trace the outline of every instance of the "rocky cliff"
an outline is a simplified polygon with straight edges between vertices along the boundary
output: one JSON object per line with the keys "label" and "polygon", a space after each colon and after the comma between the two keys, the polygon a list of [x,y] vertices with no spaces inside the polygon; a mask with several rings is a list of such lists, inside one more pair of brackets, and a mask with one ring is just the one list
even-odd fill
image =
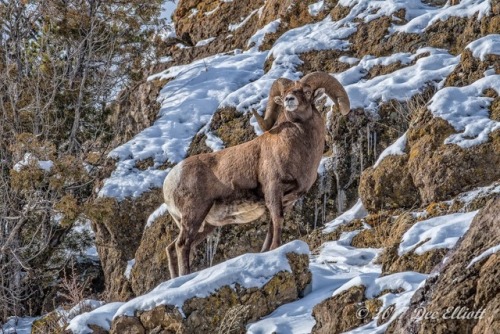
{"label": "rocky cliff", "polygon": [[[319,106],[327,125],[326,148],[315,186],[285,218],[283,243],[298,239],[306,240],[316,257],[311,258],[313,293],[322,297],[304,297],[306,332],[339,333],[357,328],[364,333],[493,333],[498,324],[498,228],[500,181],[500,44],[500,5],[493,1],[440,1],[410,2],[330,1],[206,1],[180,0],[173,15],[178,37],[165,41],[164,47],[171,60],[148,70],[149,80],[125,94],[124,102],[115,108],[111,121],[124,128],[124,136],[115,140],[119,150],[109,156],[117,169],[96,185],[102,190],[88,214],[93,223],[106,286],[105,300],[122,302],[146,293],[169,278],[165,249],[178,232],[167,213],[161,207],[162,197],[156,177],[161,180],[178,158],[153,149],[155,144],[140,133],[159,131],[161,121],[195,125],[185,129],[189,140],[182,141],[165,130],[160,137],[178,144],[183,157],[240,144],[260,134],[249,110],[263,111],[270,82],[281,75],[294,79],[315,70],[331,72],[346,86],[353,108],[349,117],[341,116],[325,99]],[[195,302],[184,315],[167,305],[112,322],[111,332],[125,333],[125,328],[139,328],[135,333],[171,332],[182,327],[182,332],[213,331],[220,323],[201,328],[201,323],[227,316],[238,300],[260,300],[246,291],[233,292],[224,288],[208,299]],[[258,252],[263,242],[269,218],[265,217],[253,224],[220,228],[195,251],[193,263],[197,271],[249,252]],[[211,72],[235,81],[215,102],[206,97],[191,96],[192,101],[202,101],[210,113],[200,113],[195,102],[182,105],[199,119],[175,118],[174,95],[183,96],[201,87],[197,82],[212,81]],[[298,293],[260,312],[248,314],[237,321],[236,332],[296,331],[296,327],[285,328],[279,320],[256,320],[274,311],[280,304],[293,302]],[[443,319],[442,314],[447,307],[485,310],[481,319]],[[133,186],[136,177],[149,186],[128,190],[117,181],[122,174]],[[222,312],[204,315],[206,303],[220,303]],[[436,315],[436,319],[418,319],[421,310]],[[277,284],[286,289],[289,277],[280,277]]]}

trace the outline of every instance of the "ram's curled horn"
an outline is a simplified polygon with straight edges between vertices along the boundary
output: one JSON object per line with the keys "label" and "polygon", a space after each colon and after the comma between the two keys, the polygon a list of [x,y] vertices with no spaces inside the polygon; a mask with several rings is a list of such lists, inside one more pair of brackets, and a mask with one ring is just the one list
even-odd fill
{"label": "ram's curled horn", "polygon": [[263,117],[258,114],[254,109],[252,112],[262,130],[267,131],[271,129],[275,124],[280,112],[280,106],[274,101],[274,97],[283,95],[286,90],[293,84],[293,81],[286,78],[278,78],[272,85],[270,90],[269,97],[266,109]]}
{"label": "ram's curled horn", "polygon": [[338,80],[337,80],[332,76],[327,73],[323,72],[313,72],[303,77],[300,81],[301,82],[310,86],[315,90],[319,88],[325,88],[325,94],[329,96],[338,107],[342,115],[347,115],[350,111],[350,103],[349,98],[345,90]]}

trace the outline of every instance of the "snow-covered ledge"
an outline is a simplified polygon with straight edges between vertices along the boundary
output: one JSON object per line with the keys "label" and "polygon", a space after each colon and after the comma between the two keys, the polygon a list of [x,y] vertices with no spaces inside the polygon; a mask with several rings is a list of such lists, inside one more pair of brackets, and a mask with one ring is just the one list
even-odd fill
{"label": "snow-covered ledge", "polygon": [[86,334],[91,332],[88,326],[92,324],[97,325],[107,324],[105,330],[111,330],[111,333],[120,333],[122,329],[135,327],[139,330],[148,330],[160,326],[165,329],[174,327],[178,329],[182,328],[192,332],[213,332],[225,326],[225,321],[230,321],[229,317],[239,317],[239,325],[254,321],[274,311],[278,306],[295,300],[302,295],[311,281],[311,274],[309,270],[309,247],[305,242],[296,240],[269,252],[245,254],[201,271],[167,281],[159,285],[150,292],[122,304],[114,304],[112,308],[106,305],[91,312],[83,314],[73,319],[67,328],[76,334]]}

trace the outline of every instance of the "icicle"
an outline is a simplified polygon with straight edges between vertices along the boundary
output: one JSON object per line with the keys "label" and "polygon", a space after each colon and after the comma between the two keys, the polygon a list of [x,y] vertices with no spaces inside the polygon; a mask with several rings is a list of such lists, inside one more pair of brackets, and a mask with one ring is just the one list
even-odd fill
{"label": "icicle", "polygon": [[315,202],[314,218],[314,229],[316,229],[317,225],[318,213],[318,209],[319,211],[318,206],[316,200]]}
{"label": "icicle", "polygon": [[206,244],[206,263],[210,268],[213,264],[213,261],[215,257],[219,241],[220,241],[220,237],[221,231],[220,227],[217,227],[214,232],[207,237]]}
{"label": "icicle", "polygon": [[323,194],[323,205],[322,218],[322,222],[320,223],[325,224],[326,222],[326,209],[327,197],[327,193],[326,190]]}
{"label": "icicle", "polygon": [[337,198],[337,210],[339,214],[343,212],[344,211],[346,195],[343,189],[339,189],[338,195]]}
{"label": "icicle", "polygon": [[368,157],[370,154],[371,144],[370,131],[369,126],[368,124],[366,128],[367,130],[367,141],[368,153]]}
{"label": "icicle", "polygon": [[362,144],[359,143],[359,140],[358,143],[358,149],[360,157],[360,168],[361,168],[360,172],[362,172],[364,169],[364,156],[363,151]]}

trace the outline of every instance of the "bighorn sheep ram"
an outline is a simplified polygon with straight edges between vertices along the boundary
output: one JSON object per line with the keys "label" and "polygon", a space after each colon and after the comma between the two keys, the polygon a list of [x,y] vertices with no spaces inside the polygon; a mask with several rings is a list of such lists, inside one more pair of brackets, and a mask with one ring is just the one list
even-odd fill
{"label": "bighorn sheep ram", "polygon": [[[163,192],[168,211],[180,230],[178,237],[167,248],[171,278],[190,273],[190,250],[205,239],[216,227],[231,224],[242,224],[252,222],[265,213],[265,207],[269,210],[272,222],[261,251],[277,248],[281,242],[281,232],[285,209],[290,207],[311,188],[317,176],[317,169],[323,154],[325,137],[325,124],[322,117],[313,104],[325,92],[337,105],[341,113],[347,115],[350,109],[349,100],[345,90],[338,81],[327,73],[317,72],[305,76],[296,82],[283,78],[276,80],[271,87],[268,104],[263,118],[254,112],[260,126],[266,133],[248,142],[213,153],[201,154],[187,158],[173,168],[164,181]],[[280,112],[280,106],[284,106],[284,112]]]}

